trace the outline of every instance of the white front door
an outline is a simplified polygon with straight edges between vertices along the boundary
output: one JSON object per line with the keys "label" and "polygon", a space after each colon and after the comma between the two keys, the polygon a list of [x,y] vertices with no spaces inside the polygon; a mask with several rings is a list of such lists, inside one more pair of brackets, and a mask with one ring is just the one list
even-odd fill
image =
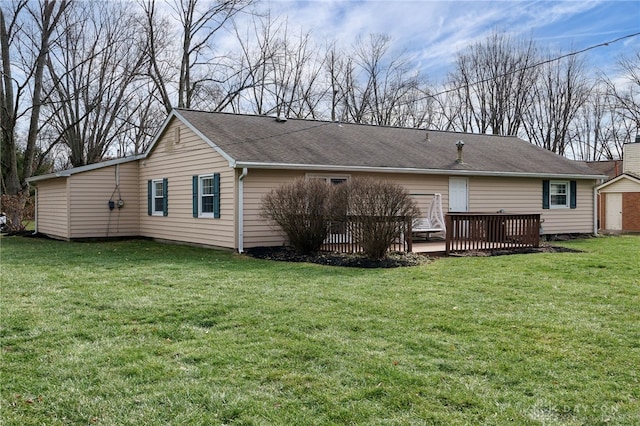
{"label": "white front door", "polygon": [[463,177],[449,177],[449,212],[468,212],[468,179]]}
{"label": "white front door", "polygon": [[605,229],[610,230],[617,231],[622,230],[622,193],[606,193],[605,224]]}

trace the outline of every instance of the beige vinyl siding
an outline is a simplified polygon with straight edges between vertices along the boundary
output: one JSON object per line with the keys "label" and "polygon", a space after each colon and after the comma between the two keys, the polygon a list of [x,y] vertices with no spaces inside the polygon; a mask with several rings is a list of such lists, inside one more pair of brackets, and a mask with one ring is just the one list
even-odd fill
{"label": "beige vinyl siding", "polygon": [[[226,160],[178,119],[174,119],[167,127],[149,157],[140,162],[139,214],[140,218],[140,234],[146,237],[235,249],[235,173]],[[192,175],[220,173],[220,219],[208,218],[194,218],[192,205]],[[168,198],[168,216],[147,216],[147,180],[168,178],[167,194]]]}
{"label": "beige vinyl siding", "polygon": [[[139,235],[139,195],[138,162],[130,162],[75,174],[68,178],[71,203],[69,207],[70,217],[70,237],[74,239],[89,238],[122,237],[135,236]],[[116,203],[116,207],[111,211],[108,206],[110,198]],[[122,208],[117,208],[117,201],[121,197],[125,204]],[[119,186],[116,188],[116,171],[118,171],[118,178]]]}
{"label": "beige vinyl siding", "polygon": [[276,226],[266,221],[261,215],[261,208],[263,196],[275,188],[305,175],[303,171],[260,170],[258,169],[249,170],[248,174],[244,179],[244,247],[248,248],[262,246],[276,246],[285,244],[285,238],[280,229]]}
{"label": "beige vinyl siding", "polygon": [[448,176],[436,175],[400,174],[387,174],[381,173],[371,174],[354,174],[354,176],[364,176],[382,180],[386,180],[402,186],[411,194],[418,206],[422,215],[426,218],[433,196],[424,194],[429,194],[440,193],[442,196],[442,204],[443,214],[448,213]]}
{"label": "beige vinyl siding", "polygon": [[61,177],[38,182],[37,189],[37,232],[54,238],[69,239],[69,218],[68,214],[69,204],[69,198],[67,188],[67,178]]}
{"label": "beige vinyl siding", "polygon": [[640,184],[629,179],[624,177],[615,182],[605,187],[600,190],[601,193],[610,193],[633,192],[640,192]]}
{"label": "beige vinyl siding", "polygon": [[623,146],[623,172],[628,172],[638,174],[640,174],[640,143],[636,142],[637,143],[628,143]]}
{"label": "beige vinyl siding", "polygon": [[469,177],[469,211],[474,212],[496,212],[501,209],[508,213],[540,213],[545,234],[578,233],[592,233],[594,225],[593,220],[593,188],[596,182],[589,180],[577,180],[577,209],[566,208],[560,209],[542,209],[542,179],[512,178]]}
{"label": "beige vinyl siding", "polygon": [[[285,243],[285,239],[280,229],[273,225],[266,222],[261,216],[262,197],[273,189],[298,177],[309,176],[336,177],[345,177],[366,176],[378,179],[391,181],[405,187],[410,194],[443,193],[443,211],[447,211],[446,197],[445,196],[448,189],[448,176],[437,176],[386,174],[382,173],[374,174],[330,172],[316,172],[269,170],[251,169],[244,181],[244,247],[249,248],[253,247],[281,245]],[[432,197],[423,195],[416,195],[415,198],[422,212],[426,215]]]}

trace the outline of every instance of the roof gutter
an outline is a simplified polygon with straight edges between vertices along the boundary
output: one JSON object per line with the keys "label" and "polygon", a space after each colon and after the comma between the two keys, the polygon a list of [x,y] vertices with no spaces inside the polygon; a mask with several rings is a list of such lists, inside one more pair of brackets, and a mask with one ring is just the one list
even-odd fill
{"label": "roof gutter", "polygon": [[235,161],[232,167],[237,168],[276,169],[320,171],[365,172],[388,173],[402,173],[432,175],[480,176],[487,177],[508,177],[543,178],[584,179],[592,180],[605,178],[605,175],[579,174],[571,173],[567,174],[547,173],[537,173],[515,172],[463,170],[447,169],[400,168],[393,167],[351,166],[327,165],[293,164],[289,163],[273,163],[253,162]]}
{"label": "roof gutter", "polygon": [[598,186],[594,186],[593,191],[593,235],[598,235]]}

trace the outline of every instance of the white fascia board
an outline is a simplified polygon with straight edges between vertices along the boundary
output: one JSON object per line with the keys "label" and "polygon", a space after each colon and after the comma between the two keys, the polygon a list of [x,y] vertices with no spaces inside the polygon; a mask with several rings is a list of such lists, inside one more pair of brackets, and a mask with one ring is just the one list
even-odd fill
{"label": "white fascia board", "polygon": [[206,136],[202,133],[180,114],[179,110],[173,110],[172,113],[177,117],[191,130],[203,140],[224,158],[228,161],[230,167],[234,168],[236,163],[235,159],[225,152]]}
{"label": "white fascia board", "polygon": [[264,169],[309,170],[310,171],[332,171],[355,172],[398,173],[413,174],[436,175],[472,176],[495,177],[521,177],[534,178],[557,179],[576,179],[597,180],[607,177],[603,175],[560,174],[489,171],[456,170],[438,169],[403,168],[381,167],[357,166],[318,165],[300,164],[248,162],[237,161],[231,165],[235,168]]}
{"label": "white fascia board", "polygon": [[44,180],[62,177],[68,177],[75,174],[98,169],[115,165],[139,160],[145,157],[145,153],[130,157],[125,157],[87,165],[69,169],[44,175],[34,176],[25,180],[29,183]]}

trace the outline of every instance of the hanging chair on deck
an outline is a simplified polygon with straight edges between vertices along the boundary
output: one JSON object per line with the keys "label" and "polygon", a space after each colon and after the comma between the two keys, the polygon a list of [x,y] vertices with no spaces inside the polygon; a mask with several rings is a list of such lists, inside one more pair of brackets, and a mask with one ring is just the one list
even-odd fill
{"label": "hanging chair on deck", "polygon": [[[445,222],[442,207],[442,198],[440,193],[434,194],[430,205],[428,211],[427,217],[415,219],[412,224],[412,234],[422,233],[426,233],[427,240],[431,233],[443,233],[443,237],[446,230]],[[416,195],[432,195],[430,194],[413,194]]]}

